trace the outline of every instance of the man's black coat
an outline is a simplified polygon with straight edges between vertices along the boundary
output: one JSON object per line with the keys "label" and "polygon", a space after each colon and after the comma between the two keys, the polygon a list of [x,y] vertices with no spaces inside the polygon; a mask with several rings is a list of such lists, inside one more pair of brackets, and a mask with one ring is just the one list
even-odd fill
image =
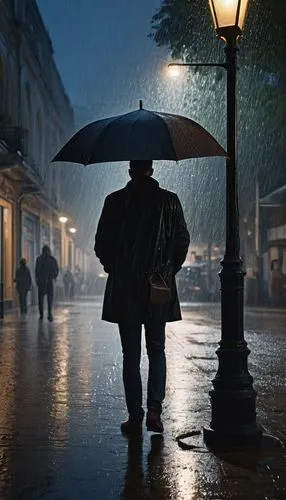
{"label": "man's black coat", "polygon": [[[126,187],[107,196],[99,222],[95,239],[94,249],[105,270],[109,274],[105,292],[102,319],[113,323],[126,322],[131,322],[139,319],[143,324],[150,319],[162,321],[176,321],[181,319],[181,315],[175,280],[175,276],[185,259],[189,244],[189,236],[180,202],[176,194],[160,188],[158,182],[149,176],[128,182]],[[155,269],[164,270],[167,266],[171,271],[171,298],[168,304],[164,306],[151,306],[148,298],[147,273]],[[163,206],[163,218],[160,232],[159,223],[162,206]],[[155,256],[155,251],[158,234],[160,235]]]}

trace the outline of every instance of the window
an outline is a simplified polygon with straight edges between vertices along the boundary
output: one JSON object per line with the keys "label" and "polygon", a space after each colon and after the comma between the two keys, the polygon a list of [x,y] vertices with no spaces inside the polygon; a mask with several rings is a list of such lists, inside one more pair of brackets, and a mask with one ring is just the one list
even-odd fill
{"label": "window", "polygon": [[43,171],[43,163],[42,159],[43,151],[43,131],[42,116],[40,111],[38,109],[36,117],[36,130],[37,150],[37,159],[40,166],[40,170]]}
{"label": "window", "polygon": [[12,275],[13,271],[13,264],[12,241],[12,212],[11,205],[7,202],[1,199],[0,212],[1,216],[0,231],[0,270],[1,274],[0,279],[4,284],[4,299],[11,299],[13,295],[13,279]]}
{"label": "window", "polygon": [[0,120],[2,121],[5,116],[6,112],[6,106],[7,102],[6,95],[6,82],[5,67],[5,63],[4,59],[3,59],[0,54],[0,85],[1,89],[0,102]]}

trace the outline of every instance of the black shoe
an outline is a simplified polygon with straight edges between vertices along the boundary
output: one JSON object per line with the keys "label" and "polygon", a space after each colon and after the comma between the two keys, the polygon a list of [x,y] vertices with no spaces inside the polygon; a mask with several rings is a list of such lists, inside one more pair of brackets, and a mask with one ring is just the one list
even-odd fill
{"label": "black shoe", "polygon": [[41,314],[40,313],[39,320],[40,321],[42,322],[43,320],[43,315]]}
{"label": "black shoe", "polygon": [[141,434],[142,432],[142,424],[144,416],[144,412],[141,417],[133,417],[129,415],[129,417],[127,421],[121,423],[121,431],[122,433],[127,435],[134,434]]}
{"label": "black shoe", "polygon": [[53,317],[50,313],[50,315],[48,315],[48,321],[51,322],[53,321]]}
{"label": "black shoe", "polygon": [[160,412],[154,408],[150,408],[147,413],[146,422],[147,430],[150,431],[158,433],[163,433],[164,429],[162,421],[160,416]]}

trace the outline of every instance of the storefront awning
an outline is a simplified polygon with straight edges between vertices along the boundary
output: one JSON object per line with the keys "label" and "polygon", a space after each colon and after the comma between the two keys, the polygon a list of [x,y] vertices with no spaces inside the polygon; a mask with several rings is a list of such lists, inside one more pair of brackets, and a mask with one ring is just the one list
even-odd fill
{"label": "storefront awning", "polygon": [[260,198],[259,203],[261,207],[278,207],[282,206],[286,204],[286,184],[278,189],[270,193],[262,198]]}
{"label": "storefront awning", "polygon": [[48,208],[56,211],[58,208],[57,203],[49,198],[45,192],[45,188],[43,180],[35,165],[31,164],[23,159],[20,153],[4,153],[0,151],[0,173],[2,172],[9,181],[16,185],[20,197],[24,195],[34,195]]}

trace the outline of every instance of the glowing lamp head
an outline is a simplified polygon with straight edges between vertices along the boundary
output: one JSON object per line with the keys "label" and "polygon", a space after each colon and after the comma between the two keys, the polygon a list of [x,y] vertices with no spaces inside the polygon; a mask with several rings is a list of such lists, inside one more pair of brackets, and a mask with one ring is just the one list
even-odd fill
{"label": "glowing lamp head", "polygon": [[178,66],[170,64],[167,69],[168,75],[171,78],[178,78],[180,75],[180,68]]}
{"label": "glowing lamp head", "polygon": [[69,227],[69,232],[73,234],[75,234],[77,230],[75,229],[77,228],[72,227],[70,229]]}
{"label": "glowing lamp head", "polygon": [[59,222],[60,222],[64,224],[67,222],[68,218],[64,216],[60,216],[59,218]]}
{"label": "glowing lamp head", "polygon": [[248,0],[209,0],[210,7],[215,27],[218,37],[226,41],[231,39],[236,40],[241,37],[247,13],[248,4]]}

